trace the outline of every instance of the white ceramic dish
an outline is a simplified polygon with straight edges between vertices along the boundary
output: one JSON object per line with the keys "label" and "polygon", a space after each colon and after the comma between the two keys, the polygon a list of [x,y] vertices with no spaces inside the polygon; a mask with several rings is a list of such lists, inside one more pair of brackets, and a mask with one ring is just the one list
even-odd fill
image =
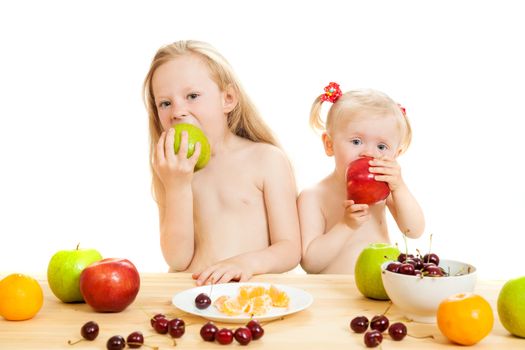
{"label": "white ceramic dish", "polygon": [[[206,309],[198,309],[195,305],[195,298],[198,294],[203,293],[210,294],[210,285],[193,288],[180,292],[173,296],[172,301],[173,305],[185,312],[205,318],[213,321],[231,323],[245,323],[251,319],[250,314],[244,314],[233,316],[226,315],[218,311],[216,307],[212,305]],[[312,295],[301,289],[279,284],[273,284],[277,288],[287,293],[290,299],[289,306],[285,308],[272,307],[266,314],[254,317],[259,321],[267,321],[275,319],[301,311],[309,307],[313,301]],[[246,282],[244,283],[234,283],[218,284],[214,285],[211,297],[212,303],[219,297],[225,295],[234,297],[239,294],[239,287],[244,285],[257,286],[263,286],[268,289],[272,284],[256,282]]]}
{"label": "white ceramic dish", "polygon": [[[400,274],[386,270],[386,266],[391,262],[386,262],[381,266],[382,272],[382,279],[384,287],[393,304],[398,307],[405,317],[414,321],[426,323],[435,323],[437,309],[441,301],[456,293],[469,292],[473,292],[477,278],[477,273],[475,267],[469,264],[452,260],[441,260],[439,266],[446,270],[451,275],[446,277],[420,277]],[[470,270],[469,274],[456,275],[461,273],[465,273]]]}

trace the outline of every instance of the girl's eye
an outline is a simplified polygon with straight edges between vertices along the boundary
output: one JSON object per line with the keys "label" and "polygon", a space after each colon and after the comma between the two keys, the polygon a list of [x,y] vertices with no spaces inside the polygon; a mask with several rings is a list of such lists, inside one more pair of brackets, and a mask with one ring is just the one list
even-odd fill
{"label": "girl's eye", "polygon": [[160,107],[158,108],[165,108],[171,105],[172,104],[168,101],[163,101],[161,102],[160,102],[158,106]]}
{"label": "girl's eye", "polygon": [[197,98],[199,95],[196,93],[192,93],[187,96],[187,97],[189,100],[193,100]]}
{"label": "girl's eye", "polygon": [[359,139],[352,139],[350,142],[354,145],[359,146],[357,145],[361,145],[362,141]]}
{"label": "girl's eye", "polygon": [[384,151],[388,149],[388,146],[385,144],[379,144],[378,147],[379,150]]}

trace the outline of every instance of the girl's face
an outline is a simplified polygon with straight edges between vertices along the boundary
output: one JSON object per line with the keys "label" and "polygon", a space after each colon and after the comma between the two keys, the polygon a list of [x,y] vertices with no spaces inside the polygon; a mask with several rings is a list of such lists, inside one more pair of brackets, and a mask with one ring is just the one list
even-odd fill
{"label": "girl's face", "polygon": [[344,176],[349,163],[361,157],[367,156],[375,158],[394,158],[398,156],[402,133],[394,115],[372,115],[368,114],[355,117],[348,121],[340,122],[331,134],[323,133],[323,141],[326,154],[335,158],[336,171],[340,176]]}
{"label": "girl's face", "polygon": [[210,139],[216,139],[227,130],[227,115],[235,106],[237,102],[233,92],[221,91],[218,86],[211,78],[209,68],[201,58],[195,55],[188,54],[178,57],[163,64],[157,68],[152,78],[152,88],[156,107],[163,130],[167,130],[176,123],[189,123],[200,127]]}

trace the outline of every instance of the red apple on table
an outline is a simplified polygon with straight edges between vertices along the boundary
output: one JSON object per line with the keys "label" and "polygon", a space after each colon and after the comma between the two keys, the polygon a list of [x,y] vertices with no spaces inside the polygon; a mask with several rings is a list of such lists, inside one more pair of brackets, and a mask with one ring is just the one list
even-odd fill
{"label": "red apple on table", "polygon": [[374,159],[370,157],[362,157],[350,163],[346,171],[347,189],[347,199],[351,199],[357,204],[372,204],[387,198],[390,192],[387,182],[377,181],[374,178],[375,175],[369,172],[369,161]]}
{"label": "red apple on table", "polygon": [[108,258],[94,263],[85,268],[80,275],[80,290],[85,301],[97,312],[119,312],[123,310],[132,303],[135,299],[140,287],[140,279],[139,274],[135,266],[128,259]]}

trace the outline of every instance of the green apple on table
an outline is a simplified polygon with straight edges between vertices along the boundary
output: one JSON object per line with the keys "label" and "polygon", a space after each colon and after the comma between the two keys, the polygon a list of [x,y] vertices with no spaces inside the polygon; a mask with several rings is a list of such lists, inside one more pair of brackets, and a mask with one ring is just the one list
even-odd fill
{"label": "green apple on table", "polygon": [[497,301],[497,306],[499,318],[503,326],[512,334],[519,337],[525,338],[525,276],[513,279],[506,282],[501,289]]}
{"label": "green apple on table", "polygon": [[80,290],[79,282],[80,275],[84,268],[97,261],[103,260],[101,255],[96,249],[80,249],[78,244],[75,250],[62,250],[55,253],[49,262],[47,272],[47,279],[51,290],[55,296],[63,302],[69,303],[72,302],[85,302]]}
{"label": "green apple on table", "polygon": [[362,250],[357,260],[355,267],[355,280],[358,290],[366,297],[379,300],[390,300],[384,288],[381,275],[381,265],[387,261],[393,260],[396,261],[400,253],[397,247],[387,243],[372,243]]}

